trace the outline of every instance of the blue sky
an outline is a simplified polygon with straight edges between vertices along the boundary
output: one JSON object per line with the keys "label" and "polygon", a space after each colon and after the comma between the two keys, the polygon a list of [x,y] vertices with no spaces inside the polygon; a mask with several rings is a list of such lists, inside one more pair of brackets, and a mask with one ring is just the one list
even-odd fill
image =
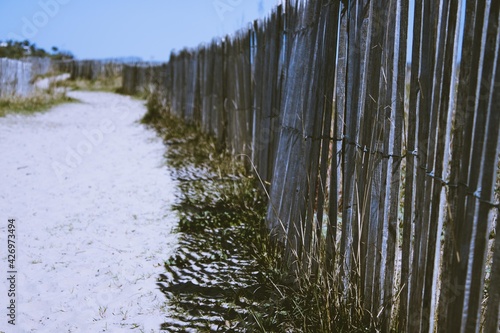
{"label": "blue sky", "polygon": [[277,0],[99,0],[0,0],[0,40],[12,39],[17,40],[27,39],[48,50],[53,46],[73,52],[78,58],[104,58],[126,56],[138,56],[146,60],[167,60],[172,49],[180,50],[185,47],[193,47],[210,40],[214,37],[232,33],[257,18],[264,17],[277,5]]}

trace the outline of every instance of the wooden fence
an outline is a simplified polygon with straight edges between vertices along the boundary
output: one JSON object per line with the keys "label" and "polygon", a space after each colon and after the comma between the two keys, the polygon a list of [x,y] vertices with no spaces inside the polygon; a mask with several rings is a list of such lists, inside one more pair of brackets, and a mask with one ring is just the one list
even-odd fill
{"label": "wooden fence", "polygon": [[38,76],[42,76],[51,73],[53,69],[53,62],[51,58],[47,57],[27,57],[20,60],[26,62],[31,63],[32,67],[32,78],[34,79]]}
{"label": "wooden fence", "polygon": [[122,92],[131,95],[146,93],[151,90],[154,89],[164,81],[164,72],[161,65],[157,65],[153,66],[148,63],[138,63],[134,64],[124,64],[122,72]]}
{"label": "wooden fence", "polygon": [[[230,37],[172,55],[168,64],[161,68],[157,88],[170,112],[188,121],[200,124],[202,129],[216,136],[221,147],[228,148],[237,158],[250,159],[270,194],[267,222],[272,233],[286,248],[285,260],[292,272],[313,277],[325,272],[344,287],[344,298],[357,297],[365,308],[368,322],[387,332],[391,327],[399,331],[418,332],[496,332],[500,330],[500,244],[494,240],[498,225],[498,167],[500,114],[499,1],[473,0],[415,0],[413,12],[405,0],[353,0],[349,1],[312,0],[287,2],[276,9],[268,19]],[[407,56],[408,31],[413,35],[412,52]],[[413,25],[408,29],[409,12],[414,13]],[[411,59],[411,68],[407,71],[407,58]]]}
{"label": "wooden fence", "polygon": [[32,80],[32,64],[27,62],[4,58],[0,58],[0,98],[21,97],[26,97],[32,94],[34,90],[31,80]]}
{"label": "wooden fence", "polygon": [[118,77],[122,74],[123,64],[119,62],[112,61],[90,60],[67,60],[55,62],[54,67],[58,72],[71,74],[71,80],[82,79],[87,80],[110,79]]}
{"label": "wooden fence", "polygon": [[34,94],[36,90],[33,83],[39,77],[51,73],[53,70],[53,62],[51,58],[47,57],[28,57],[17,60],[4,58],[0,59],[0,98],[19,97],[28,97]]}

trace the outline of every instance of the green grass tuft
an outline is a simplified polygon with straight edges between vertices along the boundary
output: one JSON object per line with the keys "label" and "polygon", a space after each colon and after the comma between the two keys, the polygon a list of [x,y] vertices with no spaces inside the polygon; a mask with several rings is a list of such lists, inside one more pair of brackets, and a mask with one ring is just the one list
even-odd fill
{"label": "green grass tuft", "polygon": [[69,97],[62,93],[39,93],[39,94],[26,98],[16,98],[0,99],[0,117],[3,117],[9,114],[21,114],[28,115],[49,110],[49,109],[60,104],[76,102],[76,100]]}
{"label": "green grass tuft", "polygon": [[115,93],[120,91],[122,83],[122,79],[120,75],[115,77],[108,78],[104,79],[90,80],[79,79],[75,80],[60,81],[56,83],[56,87],[63,87],[71,90],[92,91],[96,91],[111,92]]}

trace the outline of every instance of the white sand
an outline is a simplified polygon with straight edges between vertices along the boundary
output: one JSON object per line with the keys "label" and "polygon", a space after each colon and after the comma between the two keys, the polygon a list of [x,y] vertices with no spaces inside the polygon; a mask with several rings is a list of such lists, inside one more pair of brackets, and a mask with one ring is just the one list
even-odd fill
{"label": "white sand", "polygon": [[[171,207],[175,193],[175,185],[164,165],[165,147],[152,131],[137,123],[146,110],[142,102],[114,94],[82,92],[71,92],[71,96],[84,102],[59,106],[50,111],[32,116],[8,116],[0,119],[0,279],[0,332],[123,332],[135,327],[134,332],[157,332],[168,313],[164,296],[155,286],[156,276],[164,271],[163,262],[174,251],[177,236],[171,233],[177,221]],[[7,222],[10,217],[17,219],[17,317],[15,329],[7,323]]]}
{"label": "white sand", "polygon": [[45,78],[37,80],[34,84],[36,88],[44,90],[48,90],[49,89],[51,84],[54,83],[61,81],[65,81],[69,79],[71,75],[67,73],[59,75]]}

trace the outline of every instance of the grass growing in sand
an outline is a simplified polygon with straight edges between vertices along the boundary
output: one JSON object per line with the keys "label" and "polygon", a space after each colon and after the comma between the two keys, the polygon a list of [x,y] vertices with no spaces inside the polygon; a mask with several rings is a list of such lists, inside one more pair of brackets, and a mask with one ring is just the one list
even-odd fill
{"label": "grass growing in sand", "polygon": [[[169,163],[175,170],[182,194],[176,209],[180,216],[179,231],[189,236],[181,239],[181,244],[185,243],[188,248],[164,262],[166,271],[174,275],[180,272],[179,280],[186,276],[202,282],[198,271],[190,271],[189,267],[203,267],[208,264],[220,267],[227,267],[224,263],[243,253],[247,253],[253,263],[252,270],[244,273],[248,276],[254,276],[256,280],[239,280],[240,288],[229,291],[223,286],[214,284],[189,286],[181,281],[158,280],[162,285],[161,289],[165,292],[179,312],[176,319],[189,322],[199,329],[215,329],[222,332],[243,332],[247,331],[276,332],[363,332],[370,331],[363,324],[363,311],[354,294],[350,303],[342,299],[344,293],[340,283],[334,283],[333,272],[322,271],[317,278],[300,278],[290,275],[289,270],[283,266],[282,247],[270,239],[265,223],[267,204],[264,194],[256,190],[257,178],[246,171],[242,163],[217,146],[215,138],[205,134],[195,125],[190,125],[171,115],[167,106],[154,94],[148,99],[148,112],[143,120],[147,124],[152,125],[163,138],[168,146],[167,155]],[[217,306],[224,309],[213,322],[205,313],[203,305],[211,304],[203,294],[217,294]],[[183,329],[167,323],[163,329]],[[232,280],[236,276],[223,271]],[[208,257],[200,260],[195,258],[203,257],[206,252]],[[217,245],[232,244],[229,248]],[[217,281],[216,275],[208,281]],[[214,309],[213,303],[207,308]]]}
{"label": "grass growing in sand", "polygon": [[21,114],[28,115],[40,112],[46,111],[57,105],[77,101],[69,97],[63,92],[56,92],[50,91],[48,92],[39,92],[33,96],[24,98],[14,97],[4,99],[0,99],[0,117],[4,117],[8,114]]}
{"label": "grass growing in sand", "polygon": [[98,91],[111,92],[115,93],[120,91],[122,84],[122,78],[123,77],[119,76],[112,77],[103,79],[89,80],[79,79],[73,80],[61,81],[56,84],[57,87],[63,87],[71,90],[94,91]]}

